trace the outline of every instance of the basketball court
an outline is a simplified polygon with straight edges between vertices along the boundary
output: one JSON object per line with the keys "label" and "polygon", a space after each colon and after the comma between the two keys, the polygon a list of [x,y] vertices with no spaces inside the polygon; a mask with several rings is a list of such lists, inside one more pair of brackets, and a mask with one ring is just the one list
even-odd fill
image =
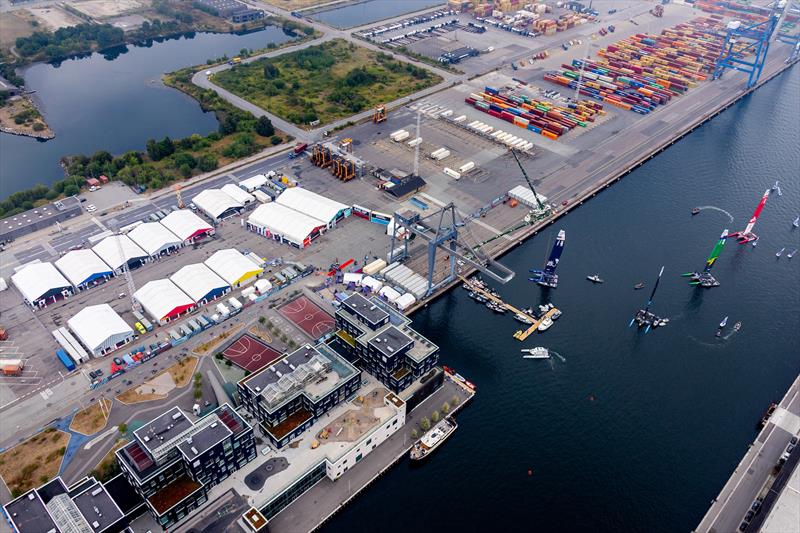
{"label": "basketball court", "polygon": [[318,339],[335,330],[335,322],[334,318],[323,310],[306,296],[301,296],[296,299],[286,304],[279,309],[280,314],[285,317],[313,339]]}
{"label": "basketball court", "polygon": [[258,339],[247,334],[244,334],[235,341],[222,352],[224,357],[243,369],[252,372],[259,370],[280,357],[281,354]]}

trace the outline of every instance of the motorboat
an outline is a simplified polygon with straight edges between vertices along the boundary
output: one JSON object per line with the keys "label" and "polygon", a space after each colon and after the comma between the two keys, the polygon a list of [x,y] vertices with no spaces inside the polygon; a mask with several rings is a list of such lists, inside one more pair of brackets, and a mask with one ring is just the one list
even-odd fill
{"label": "motorboat", "polygon": [[412,447],[410,454],[410,460],[422,460],[438,448],[457,428],[456,422],[450,418],[445,418],[436,424],[417,441]]}
{"label": "motorboat", "polygon": [[785,250],[785,247],[782,248],[774,255],[778,258],[780,258]]}
{"label": "motorboat", "polygon": [[546,303],[548,304],[539,305],[538,308],[541,315],[542,315],[546,314],[549,310],[553,308],[553,304],[551,303]]}
{"label": "motorboat", "polygon": [[543,332],[550,328],[553,324],[553,322],[551,318],[547,317],[545,317],[542,321],[537,328],[539,332]]}
{"label": "motorboat", "polygon": [[634,286],[634,290],[639,290],[644,288],[645,287],[645,283],[643,282],[639,282]]}
{"label": "motorboat", "polygon": [[521,349],[521,352],[524,353],[523,358],[530,359],[548,359],[551,357],[548,349],[544,347],[535,347],[533,348],[525,349]]}
{"label": "motorboat", "polygon": [[757,238],[752,241],[752,247],[756,247],[758,242],[758,238]]}
{"label": "motorboat", "polygon": [[792,223],[793,227],[796,228],[800,227],[800,216],[798,216]]}
{"label": "motorboat", "polygon": [[774,191],[778,190],[780,188],[779,185],[779,181],[776,181],[774,185],[772,186],[771,190]]}
{"label": "motorboat", "polygon": [[562,314],[561,310],[555,309],[553,313],[550,316],[551,320],[557,320]]}
{"label": "motorboat", "polygon": [[587,280],[597,284],[599,283],[603,283],[603,281],[599,276],[598,274],[592,274],[594,275],[589,275],[587,276]]}
{"label": "motorboat", "polygon": [[742,323],[743,322],[740,321],[736,322],[733,328],[733,330],[737,332],[741,329]]}
{"label": "motorboat", "polygon": [[720,323],[719,326],[719,328],[724,328],[727,324],[728,318],[730,317],[726,316]]}
{"label": "motorboat", "polygon": [[531,325],[532,321],[526,316],[518,313],[514,315],[514,319],[524,324]]}
{"label": "motorboat", "polygon": [[796,249],[793,250],[787,254],[787,258],[791,258],[795,255],[798,250]]}
{"label": "motorboat", "polygon": [[701,211],[699,207],[695,207],[691,210],[691,214],[694,215],[696,215],[700,213],[700,211]]}

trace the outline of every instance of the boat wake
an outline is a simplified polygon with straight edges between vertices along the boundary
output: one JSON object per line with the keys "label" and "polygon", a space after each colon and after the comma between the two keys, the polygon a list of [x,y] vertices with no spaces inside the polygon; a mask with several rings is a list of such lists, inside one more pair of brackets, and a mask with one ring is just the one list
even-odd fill
{"label": "boat wake", "polygon": [[723,336],[722,337],[723,340],[727,340],[737,333],[738,333],[738,331],[734,329],[727,334]]}
{"label": "boat wake", "polygon": [[700,206],[696,209],[703,210],[713,210],[718,211],[728,216],[731,223],[734,221],[734,217],[727,211],[718,207],[714,206]]}
{"label": "boat wake", "polygon": [[565,364],[566,360],[563,356],[556,352],[552,350],[550,350],[549,353],[557,357],[563,362],[564,362]]}

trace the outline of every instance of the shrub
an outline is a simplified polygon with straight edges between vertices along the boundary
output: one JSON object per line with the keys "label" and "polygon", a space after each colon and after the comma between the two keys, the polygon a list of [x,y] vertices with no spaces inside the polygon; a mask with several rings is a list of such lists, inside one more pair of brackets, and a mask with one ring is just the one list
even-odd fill
{"label": "shrub", "polygon": [[433,423],[437,423],[440,419],[440,416],[439,412],[435,410],[432,414],[431,417]]}
{"label": "shrub", "polygon": [[431,422],[430,421],[427,417],[423,417],[420,423],[420,427],[425,431],[429,430],[431,426]]}

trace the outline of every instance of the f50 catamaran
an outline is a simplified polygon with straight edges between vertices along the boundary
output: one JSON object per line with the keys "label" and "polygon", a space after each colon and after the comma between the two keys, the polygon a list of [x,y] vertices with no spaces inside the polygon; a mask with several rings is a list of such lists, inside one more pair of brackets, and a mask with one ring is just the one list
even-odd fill
{"label": "f50 catamaran", "polygon": [[564,248],[565,240],[565,232],[563,229],[559,231],[558,235],[545,266],[544,270],[532,269],[529,271],[533,274],[529,280],[546,287],[556,288],[558,283],[558,276],[555,272]]}
{"label": "f50 catamaran", "polygon": [[753,228],[761,213],[770,193],[770,189],[767,189],[755,210],[745,229],[743,231],[731,233],[728,237],[732,238],[736,238],[740,244],[756,241],[759,237],[752,232]]}
{"label": "f50 catamaran", "polygon": [[654,297],[664,271],[664,267],[662,266],[645,308],[638,310],[637,312],[630,322],[629,327],[631,327],[635,322],[639,328],[645,327],[645,333],[648,333],[652,327],[653,328],[666,325],[669,321],[669,319],[657,316],[649,310],[653,302]]}
{"label": "f50 catamaran", "polygon": [[702,272],[695,272],[683,274],[686,277],[690,277],[690,285],[699,286],[706,288],[719,286],[720,284],[711,273],[714,263],[721,253],[724,247],[728,235],[728,231],[726,228],[721,235],[719,240],[712,250],[710,255]]}

